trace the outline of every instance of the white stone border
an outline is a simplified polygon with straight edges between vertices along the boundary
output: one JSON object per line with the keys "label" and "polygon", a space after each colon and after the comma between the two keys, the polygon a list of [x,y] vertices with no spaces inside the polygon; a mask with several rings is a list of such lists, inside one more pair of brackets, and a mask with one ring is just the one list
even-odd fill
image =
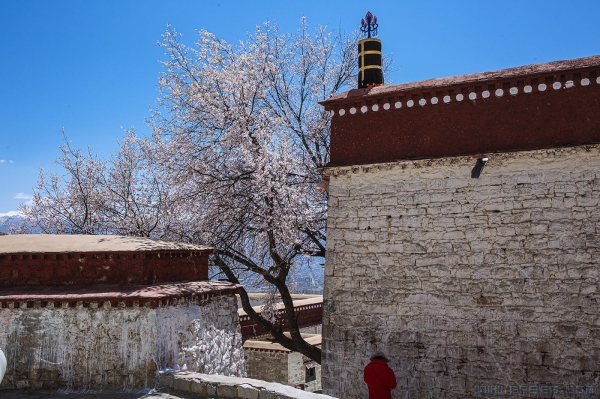
{"label": "white stone border", "polygon": [[[468,166],[472,167],[474,161],[478,156],[461,156],[398,161],[394,162],[388,162],[359,165],[335,166],[319,168],[319,171],[326,176],[341,176],[362,173],[368,173],[382,170],[403,169],[401,170],[420,169],[435,166],[444,167],[451,166]],[[600,144],[593,144],[589,145],[584,145],[524,151],[518,151],[491,153],[484,154],[496,163],[518,158],[523,157],[537,158],[546,160],[564,156],[579,151],[591,152],[595,151],[600,153]]]}
{"label": "white stone border", "polygon": [[211,375],[187,372],[161,371],[158,378],[160,387],[165,387],[175,391],[196,394],[202,397],[208,397],[218,399],[257,399],[261,398],[294,399],[337,399],[331,396],[304,391],[290,386],[253,379],[248,378],[230,377],[219,375]]}
{"label": "white stone border", "polygon": [[[380,104],[376,103],[369,106],[363,104],[360,108],[361,113],[376,112],[382,109],[386,111],[391,109],[410,108],[417,104],[423,107],[429,104],[433,105],[442,104],[446,104],[454,102],[461,102],[467,98],[473,102],[477,100],[479,93],[476,91],[471,91],[466,96],[459,92],[453,95],[445,94],[440,102],[437,96],[431,97],[429,101],[424,97],[418,98],[409,97],[404,99],[389,100]],[[513,96],[524,94],[531,94],[536,88],[536,92],[542,92],[547,91],[550,87],[554,90],[567,89],[576,87],[576,83],[580,83],[578,87],[584,87],[593,83],[600,84],[600,76],[595,79],[586,78],[582,78],[577,82],[571,79],[564,82],[558,80],[549,85],[543,82],[533,85],[529,83],[521,87],[517,86],[513,86],[507,91],[501,88],[493,90],[489,88],[481,91],[480,96],[484,99],[491,97],[490,89],[497,99],[508,93]],[[357,113],[357,105],[355,104],[340,108],[336,111],[339,116],[344,116],[349,112],[353,115]]]}

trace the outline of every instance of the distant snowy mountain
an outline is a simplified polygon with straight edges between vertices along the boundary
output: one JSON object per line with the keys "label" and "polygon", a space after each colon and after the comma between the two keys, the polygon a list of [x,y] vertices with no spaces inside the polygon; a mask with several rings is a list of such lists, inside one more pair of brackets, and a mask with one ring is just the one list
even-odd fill
{"label": "distant snowy mountain", "polygon": [[[20,225],[24,223],[24,219],[16,212],[8,212],[7,214],[3,214],[0,218],[0,232],[5,233],[10,233],[10,227]],[[37,231],[32,231],[35,232]]]}
{"label": "distant snowy mountain", "polygon": [[6,216],[6,213],[4,216],[0,216],[0,232],[7,233],[9,232],[10,225],[14,224],[18,224],[22,222],[22,218],[20,216],[16,215],[12,215],[11,216],[12,212],[9,212]]}

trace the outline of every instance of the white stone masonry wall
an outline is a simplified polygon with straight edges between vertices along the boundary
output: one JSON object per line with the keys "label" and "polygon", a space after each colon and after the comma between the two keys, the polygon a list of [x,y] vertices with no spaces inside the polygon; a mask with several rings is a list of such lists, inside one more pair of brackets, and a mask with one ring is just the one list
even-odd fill
{"label": "white stone masonry wall", "polygon": [[595,397],[600,390],[600,207],[600,151],[596,146],[491,155],[479,179],[469,178],[476,159],[466,157],[330,169],[330,205],[328,219],[323,342],[324,350],[323,377],[324,393],[348,399],[368,397],[361,375],[372,351],[384,350],[389,356],[399,384],[392,398],[466,398],[501,394],[513,397]]}
{"label": "white stone masonry wall", "polygon": [[304,390],[311,392],[321,390],[321,365],[313,364],[316,378],[312,381],[306,382],[306,366],[304,366],[304,362],[305,356],[298,352],[291,352],[288,357],[288,376],[290,384],[300,384],[304,385]]}
{"label": "white stone masonry wall", "polygon": [[269,382],[274,382],[286,385],[290,383],[288,372],[288,352],[258,350],[246,348],[244,351],[247,374],[248,378],[263,380]]}
{"label": "white stone masonry wall", "polygon": [[306,368],[304,365],[305,356],[298,352],[277,351],[257,350],[258,349],[244,348],[246,369],[248,377],[251,378],[288,385],[303,384],[306,391],[313,392],[321,389],[321,365],[315,365],[316,379],[307,383],[306,380]]}
{"label": "white stone masonry wall", "polygon": [[236,296],[223,296],[197,303],[186,303],[158,308],[52,308],[0,309],[0,345],[6,354],[9,368],[0,389],[22,388],[121,389],[153,387],[157,371],[164,368],[184,369],[210,374],[219,374],[245,377],[242,343],[238,320]]}

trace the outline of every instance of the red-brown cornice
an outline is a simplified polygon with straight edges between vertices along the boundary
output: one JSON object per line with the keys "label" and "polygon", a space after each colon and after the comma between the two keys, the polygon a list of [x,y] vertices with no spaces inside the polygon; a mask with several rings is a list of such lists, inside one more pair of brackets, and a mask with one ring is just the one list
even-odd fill
{"label": "red-brown cornice", "polygon": [[351,91],[341,94],[321,103],[332,113],[330,166],[354,165],[393,162],[402,160],[438,158],[585,145],[600,143],[600,55],[585,58],[547,63],[482,73]]}
{"label": "red-brown cornice", "polygon": [[[338,111],[343,109],[347,112],[353,107],[367,106],[367,110],[361,112],[374,111],[373,106],[377,105],[376,110],[383,110],[406,107],[442,104],[451,102],[525,93],[533,93],[549,89],[567,88],[594,83],[600,83],[600,54],[590,57],[536,64],[500,70],[426,80],[393,85],[351,90],[334,96],[319,103],[329,110]],[[552,86],[556,83],[561,83],[560,87]],[[412,100],[413,104],[407,103]]]}

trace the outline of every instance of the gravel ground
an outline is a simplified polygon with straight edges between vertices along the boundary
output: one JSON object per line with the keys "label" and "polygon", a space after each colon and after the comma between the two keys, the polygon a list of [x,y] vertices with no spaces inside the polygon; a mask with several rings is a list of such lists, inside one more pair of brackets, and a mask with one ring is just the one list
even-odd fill
{"label": "gravel ground", "polygon": [[2,390],[0,393],[0,398],[5,399],[76,399],[80,398],[85,399],[206,399],[195,396],[189,396],[178,393],[177,394],[162,392],[140,393],[123,393],[119,392],[91,393],[65,393],[46,391],[22,391]]}

